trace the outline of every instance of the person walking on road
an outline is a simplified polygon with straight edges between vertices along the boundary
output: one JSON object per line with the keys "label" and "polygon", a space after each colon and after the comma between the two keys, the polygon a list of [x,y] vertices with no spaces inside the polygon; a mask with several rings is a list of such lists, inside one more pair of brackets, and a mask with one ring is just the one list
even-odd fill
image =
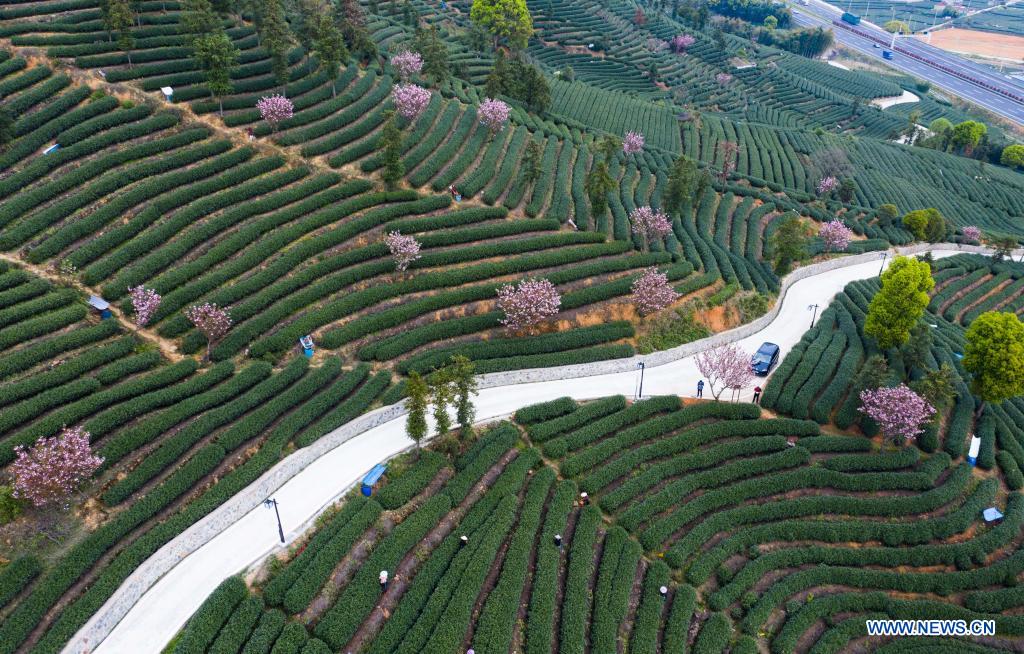
{"label": "person walking on road", "polygon": [[698,381],[697,386],[697,393],[696,397],[698,398],[702,398],[703,389],[705,384],[705,383],[702,379]]}
{"label": "person walking on road", "polygon": [[753,401],[754,404],[759,404],[759,401],[762,390],[760,386],[755,386],[754,390]]}
{"label": "person walking on road", "polygon": [[386,591],[388,582],[388,574],[387,570],[382,570],[379,574],[379,581],[382,591]]}

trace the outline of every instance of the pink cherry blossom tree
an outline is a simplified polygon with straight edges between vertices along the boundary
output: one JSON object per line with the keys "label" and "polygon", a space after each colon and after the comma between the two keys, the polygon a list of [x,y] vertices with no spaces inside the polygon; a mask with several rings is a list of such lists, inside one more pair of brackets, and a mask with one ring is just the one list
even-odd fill
{"label": "pink cherry blossom tree", "polygon": [[632,292],[631,299],[641,315],[648,315],[664,309],[678,299],[679,295],[669,284],[667,275],[653,267],[645,269],[642,275],[634,281],[631,288]]}
{"label": "pink cherry blossom tree", "polygon": [[833,176],[824,176],[819,182],[817,186],[817,191],[818,195],[828,195],[840,186],[837,178]]}
{"label": "pink cherry blossom tree", "polygon": [[385,242],[396,264],[396,270],[400,272],[404,272],[412,262],[420,258],[420,244],[413,236],[403,235],[398,231],[392,231],[385,236]]}
{"label": "pink cherry blossom tree", "polygon": [[486,126],[492,135],[502,130],[509,120],[511,110],[509,105],[501,100],[487,98],[479,105],[477,113],[480,124]]}
{"label": "pink cherry blossom tree", "polygon": [[819,230],[819,235],[823,240],[826,252],[836,251],[837,252],[846,250],[852,240],[853,232],[839,220],[833,220],[822,225]]}
{"label": "pink cherry blossom tree", "polygon": [[408,82],[412,77],[420,74],[423,66],[422,56],[418,53],[403,49],[391,57],[391,63],[399,75],[403,82]]}
{"label": "pink cherry blossom tree", "polygon": [[292,101],[280,95],[275,95],[260,98],[257,102],[257,107],[263,120],[265,120],[272,128],[276,132],[280,123],[293,117],[294,107]]}
{"label": "pink cherry blossom tree", "polygon": [[632,232],[639,235],[649,243],[654,240],[663,238],[671,232],[671,222],[666,214],[649,206],[642,206],[633,210],[629,216]]}
{"label": "pink cherry blossom tree", "polygon": [[213,303],[206,303],[193,306],[186,310],[185,314],[187,318],[207,339],[207,358],[210,358],[212,346],[226,334],[232,325],[232,321],[227,311]]}
{"label": "pink cherry blossom tree", "polygon": [[860,393],[861,406],[860,411],[878,423],[883,435],[899,443],[915,439],[923,430],[923,426],[935,413],[934,407],[927,401],[904,384],[894,387],[883,387],[865,390]]}
{"label": "pink cherry blossom tree", "polygon": [[722,393],[727,389],[738,392],[749,383],[753,376],[750,360],[750,356],[733,343],[726,343],[698,353],[695,358],[698,370],[705,379],[715,400],[719,400]]}
{"label": "pink cherry blossom tree", "polygon": [[145,326],[150,321],[160,305],[162,297],[153,290],[140,286],[129,288],[129,295],[135,314],[135,321],[138,326]]}
{"label": "pink cherry blossom tree", "polygon": [[392,99],[398,113],[404,118],[411,121],[419,116],[429,103],[431,96],[431,92],[424,88],[410,83],[399,83],[392,89]]}
{"label": "pink cherry blossom tree", "polygon": [[980,242],[982,234],[981,230],[979,227],[971,225],[963,228],[962,231],[964,238],[971,241]]}
{"label": "pink cherry blossom tree", "polygon": [[645,143],[645,139],[642,133],[631,131],[627,131],[622,144],[623,152],[627,155],[635,154],[641,152]]}
{"label": "pink cherry blossom tree", "polygon": [[717,74],[715,78],[717,82],[721,85],[728,85],[732,81],[733,77],[732,75],[728,73],[723,72]]}
{"label": "pink cherry blossom tree", "polygon": [[69,497],[103,464],[103,458],[94,455],[91,449],[88,433],[80,426],[69,428],[65,427],[60,434],[49,438],[41,438],[30,448],[24,445],[17,446],[14,451],[17,459],[11,464],[10,471],[14,479],[13,487],[15,497],[28,500],[36,507],[59,505],[66,509]]}
{"label": "pink cherry blossom tree", "polygon": [[674,37],[670,42],[670,47],[672,51],[678,54],[684,54],[688,48],[695,43],[695,39],[693,36],[686,34],[681,34]]}
{"label": "pink cherry blossom tree", "polygon": [[498,289],[498,307],[506,316],[499,321],[512,333],[532,330],[535,326],[558,313],[561,303],[561,297],[554,285],[547,279],[524,279],[516,286],[509,284],[504,285]]}

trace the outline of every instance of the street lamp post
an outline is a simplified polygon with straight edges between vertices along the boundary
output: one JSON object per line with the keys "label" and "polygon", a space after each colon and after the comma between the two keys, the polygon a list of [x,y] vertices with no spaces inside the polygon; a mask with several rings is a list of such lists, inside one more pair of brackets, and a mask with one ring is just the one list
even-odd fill
{"label": "street lamp post", "polygon": [[881,265],[879,271],[879,276],[881,275],[884,269],[885,263],[887,256],[887,252],[882,251],[881,256]]}
{"label": "street lamp post", "polygon": [[813,328],[815,323],[816,315],[819,305],[816,303],[808,306],[808,310],[812,311],[812,317],[810,327]]}
{"label": "street lamp post", "polygon": [[638,389],[637,399],[642,399],[642,390],[644,377],[645,367],[645,362],[643,361],[638,362],[638,367],[640,371],[639,390]]}
{"label": "street lamp post", "polygon": [[276,499],[267,498],[263,503],[266,508],[273,508],[276,515],[279,534],[280,541],[283,545],[285,542],[285,538],[278,508],[278,503]]}

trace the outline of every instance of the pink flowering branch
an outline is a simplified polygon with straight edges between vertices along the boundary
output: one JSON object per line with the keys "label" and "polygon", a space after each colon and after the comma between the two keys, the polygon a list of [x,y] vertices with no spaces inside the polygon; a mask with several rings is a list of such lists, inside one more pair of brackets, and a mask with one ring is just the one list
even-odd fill
{"label": "pink flowering branch", "polygon": [[515,333],[531,329],[559,312],[561,304],[561,297],[554,285],[547,279],[532,280],[528,279],[519,282],[518,286],[507,284],[498,289],[498,308],[506,315],[500,321],[508,331]]}
{"label": "pink flowering branch", "polygon": [[147,325],[159,307],[162,299],[154,290],[145,288],[142,285],[129,288],[129,295],[134,311],[136,324],[141,327]]}
{"label": "pink flowering branch", "polygon": [[853,232],[839,220],[834,220],[822,225],[819,230],[819,235],[823,240],[826,252],[836,251],[837,252],[846,250],[852,240]]}
{"label": "pink flowering branch", "polygon": [[826,195],[831,193],[839,186],[839,182],[837,178],[833,176],[824,176],[819,182],[817,186],[817,191],[818,195]]}
{"label": "pink flowering branch", "polygon": [[649,206],[642,206],[633,210],[629,216],[632,232],[639,235],[647,241],[664,238],[672,231],[671,222],[666,214]]}
{"label": "pink flowering branch", "polygon": [[404,272],[412,262],[420,258],[420,251],[421,247],[419,242],[411,236],[403,235],[398,231],[392,231],[385,236],[385,242],[396,264],[396,270],[400,272]]}
{"label": "pink flowering branch", "polygon": [[257,108],[259,111],[262,119],[266,121],[272,128],[276,132],[280,123],[288,119],[292,118],[294,109],[292,101],[280,95],[274,95],[260,98],[257,102]]}
{"label": "pink flowering branch", "polygon": [[49,438],[41,438],[30,448],[24,445],[15,446],[16,460],[11,464],[10,471],[14,479],[13,487],[15,497],[28,500],[36,507],[67,503],[68,498],[103,464],[103,458],[94,455],[91,449],[88,432],[79,426],[71,428],[64,428],[59,435]]}
{"label": "pink flowering branch", "polygon": [[232,325],[232,321],[227,311],[212,303],[206,303],[199,305],[193,306],[186,310],[185,314],[187,318],[207,339],[207,358],[209,358],[213,344],[221,339],[228,331]]}
{"label": "pink flowering branch", "polygon": [[923,430],[923,426],[935,413],[935,407],[904,384],[894,387],[883,387],[865,390],[860,393],[861,406],[859,410],[877,423],[885,436],[899,442],[903,440],[914,440]]}
{"label": "pink flowering branch", "polygon": [[663,309],[669,306],[678,299],[679,294],[669,285],[667,275],[652,267],[645,270],[641,276],[634,281],[631,288],[632,293],[631,299],[640,314],[645,316]]}
{"label": "pink flowering branch", "polygon": [[978,227],[973,225],[964,227],[962,231],[964,238],[976,242],[980,242],[982,235],[981,229]]}
{"label": "pink flowering branch", "polygon": [[736,345],[728,343],[698,353],[695,358],[698,370],[707,381],[715,401],[719,400],[722,393],[727,389],[738,391],[748,384],[753,377],[750,361],[750,356],[744,352]]}
{"label": "pink flowering branch", "polygon": [[422,70],[423,62],[421,55],[419,53],[403,50],[391,57],[391,63],[399,75],[403,82],[407,82],[414,76],[419,75]]}
{"label": "pink flowering branch", "polygon": [[682,34],[674,37],[670,42],[670,47],[672,51],[678,54],[684,54],[688,48],[694,44],[696,40],[692,35]]}
{"label": "pink flowering branch", "polygon": [[419,116],[429,103],[432,94],[427,89],[411,83],[396,84],[392,91],[392,99],[398,113],[404,118],[411,121]]}
{"label": "pink flowering branch", "polygon": [[507,103],[496,99],[487,98],[479,105],[477,113],[480,124],[486,126],[492,135],[502,130],[509,120],[511,111],[510,107]]}
{"label": "pink flowering branch", "polygon": [[641,152],[645,143],[645,138],[640,132],[628,131],[623,140],[623,152],[627,155],[635,154]]}

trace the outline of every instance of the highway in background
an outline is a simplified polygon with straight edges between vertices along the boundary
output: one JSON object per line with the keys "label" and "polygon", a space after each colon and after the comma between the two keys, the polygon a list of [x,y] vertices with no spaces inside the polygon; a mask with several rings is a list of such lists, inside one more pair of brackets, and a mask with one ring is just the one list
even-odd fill
{"label": "highway in background", "polygon": [[[831,28],[838,43],[857,51],[891,67],[929,82],[938,87],[1020,125],[1024,125],[1024,103],[1007,96],[1002,91],[1024,97],[1024,85],[987,67],[968,61],[959,56],[934,47],[915,38],[897,38],[897,46],[924,58],[928,63],[896,51],[892,60],[884,60],[880,54],[885,47],[870,37],[876,38],[888,44],[893,36],[873,24],[863,21],[854,28],[869,36],[865,36],[832,24],[843,14],[840,9],[819,0],[810,0],[810,5],[791,5],[794,21],[799,26]],[[965,80],[947,69],[971,77],[999,90],[985,87],[973,81]],[[946,71],[936,66],[944,66]]]}

